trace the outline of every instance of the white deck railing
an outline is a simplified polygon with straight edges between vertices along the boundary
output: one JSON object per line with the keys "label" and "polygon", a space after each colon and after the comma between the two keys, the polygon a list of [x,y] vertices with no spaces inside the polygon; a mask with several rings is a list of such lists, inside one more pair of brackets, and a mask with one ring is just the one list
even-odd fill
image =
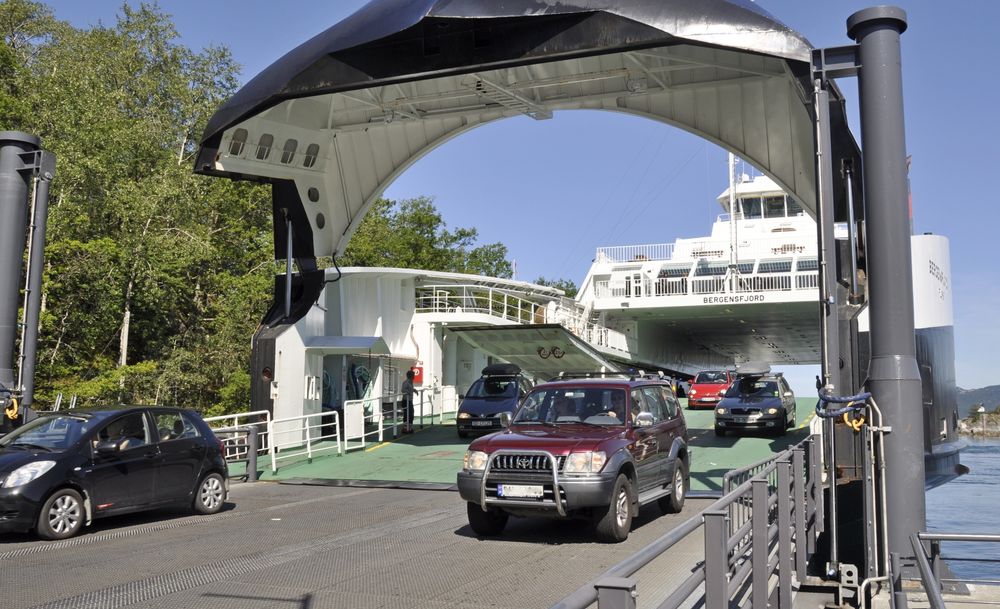
{"label": "white deck railing", "polygon": [[264,454],[267,450],[269,439],[269,423],[271,419],[271,412],[264,410],[224,415],[204,418],[214,432],[223,436],[219,438],[223,442],[226,460],[238,460],[246,458],[247,449],[244,441],[237,432],[251,426],[257,427],[258,433],[258,454]]}
{"label": "white deck railing", "polygon": [[340,416],[336,411],[332,411],[269,420],[268,425],[268,433],[270,440],[268,451],[270,456],[272,473],[277,471],[277,462],[282,459],[288,459],[305,455],[310,461],[315,453],[336,449],[339,455],[344,453],[340,432]]}

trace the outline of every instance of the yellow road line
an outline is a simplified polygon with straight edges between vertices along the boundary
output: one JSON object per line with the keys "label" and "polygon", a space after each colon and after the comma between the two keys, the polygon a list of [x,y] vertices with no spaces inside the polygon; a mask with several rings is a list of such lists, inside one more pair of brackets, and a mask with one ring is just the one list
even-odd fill
{"label": "yellow road line", "polygon": [[815,415],[815,411],[812,411],[802,424],[796,429],[802,429],[809,425],[809,424],[811,420]]}

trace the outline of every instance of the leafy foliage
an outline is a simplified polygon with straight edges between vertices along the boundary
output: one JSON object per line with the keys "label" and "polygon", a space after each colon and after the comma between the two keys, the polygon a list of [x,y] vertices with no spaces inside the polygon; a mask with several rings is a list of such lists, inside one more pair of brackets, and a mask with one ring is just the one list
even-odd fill
{"label": "leafy foliage", "polygon": [[[0,130],[17,130],[37,135],[57,158],[57,175],[52,183],[36,382],[36,403],[43,408],[60,393],[79,396],[81,405],[116,403],[158,403],[198,408],[211,415],[244,410],[249,401],[249,341],[270,301],[273,273],[270,193],[265,187],[194,175],[191,170],[198,137],[214,111],[236,91],[238,67],[225,47],[195,52],[179,44],[173,23],[155,4],[122,5],[115,25],[78,29],[57,20],[45,5],[28,0],[0,0]],[[449,230],[429,198],[398,202],[379,200],[354,237],[343,264],[414,267],[509,277],[512,270],[502,243],[476,246],[477,229]]]}
{"label": "leafy foliage", "polygon": [[561,278],[549,280],[544,277],[540,277],[533,282],[538,285],[553,287],[562,290],[567,298],[572,298],[576,296],[578,292],[578,288],[573,280]]}
{"label": "leafy foliage", "polygon": [[382,199],[376,201],[352,238],[340,264],[346,266],[415,268],[440,271],[479,274],[509,279],[512,275],[512,265],[507,259],[507,248],[500,242],[474,247],[479,232],[474,228],[460,228],[451,232],[430,198],[422,197],[398,202]]}
{"label": "leafy foliage", "polygon": [[44,407],[59,392],[79,395],[83,404],[115,402],[177,404],[190,407],[244,409],[250,380],[246,377],[249,339],[269,301],[272,269],[265,263],[271,255],[270,196],[262,187],[197,176],[190,169],[197,136],[217,106],[237,89],[237,67],[226,49],[210,49],[197,53],[176,43],[177,34],[169,18],[153,5],[122,6],[116,25],[79,30],[55,20],[45,6],[24,0],[0,2],[0,74],[0,118],[4,128],[36,134],[57,158],[57,172],[52,187],[35,401]]}

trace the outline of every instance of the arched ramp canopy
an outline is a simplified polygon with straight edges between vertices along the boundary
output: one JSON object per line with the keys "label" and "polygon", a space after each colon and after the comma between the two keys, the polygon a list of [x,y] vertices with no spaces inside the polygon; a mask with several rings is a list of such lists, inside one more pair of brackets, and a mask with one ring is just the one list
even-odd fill
{"label": "arched ramp canopy", "polygon": [[[749,0],[373,0],[359,11],[288,53],[244,86],[213,116],[204,134],[195,171],[274,184],[275,258],[285,258],[285,218],[294,225],[293,256],[301,261],[342,253],[369,207],[401,172],[439,145],[482,124],[522,114],[543,121],[559,110],[584,109],[625,112],[674,125],[731,150],[773,178],[815,216],[815,147],[810,60],[812,48],[808,41]],[[839,91],[832,89],[832,162],[851,158],[860,169],[859,151],[847,128]],[[836,188],[836,208],[845,209],[846,193]]]}

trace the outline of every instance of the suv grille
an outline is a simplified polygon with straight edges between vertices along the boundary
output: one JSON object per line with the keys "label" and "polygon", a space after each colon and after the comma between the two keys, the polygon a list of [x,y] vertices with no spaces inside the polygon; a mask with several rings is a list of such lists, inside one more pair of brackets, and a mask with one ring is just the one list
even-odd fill
{"label": "suv grille", "polygon": [[750,415],[761,414],[761,409],[752,407],[744,408],[734,407],[736,408],[730,408],[730,412],[735,415]]}
{"label": "suv grille", "polygon": [[[550,459],[545,455],[529,454],[520,455],[516,454],[502,454],[493,456],[491,471],[512,471],[535,472],[551,472],[552,469]],[[556,457],[558,469],[561,471],[564,466],[566,458],[564,455]]]}

